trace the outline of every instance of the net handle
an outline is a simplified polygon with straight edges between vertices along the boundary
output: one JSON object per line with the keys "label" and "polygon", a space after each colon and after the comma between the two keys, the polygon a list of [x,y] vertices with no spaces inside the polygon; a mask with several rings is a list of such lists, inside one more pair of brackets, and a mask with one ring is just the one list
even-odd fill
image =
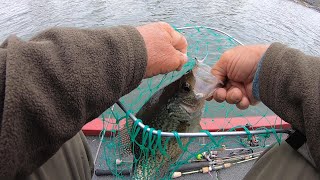
{"label": "net handle", "polygon": [[[235,136],[253,134],[268,134],[271,132],[267,130],[253,130],[251,131],[243,131],[223,132],[212,132],[204,133],[206,132],[190,133],[177,133],[179,137],[183,138],[190,137],[208,137],[209,133],[212,136]],[[132,113],[128,111],[124,105],[119,101],[118,100],[117,104],[134,122],[138,121],[138,117],[137,119]],[[293,130],[289,129],[276,129],[272,132],[281,133],[291,134]],[[175,134],[170,132],[161,132],[161,136],[166,137],[175,137]],[[158,135],[158,131],[157,130],[153,130],[151,131],[151,128],[147,128],[146,131],[150,133],[150,131],[155,135]],[[145,127],[145,126],[141,121],[136,124],[142,129],[146,128]]]}

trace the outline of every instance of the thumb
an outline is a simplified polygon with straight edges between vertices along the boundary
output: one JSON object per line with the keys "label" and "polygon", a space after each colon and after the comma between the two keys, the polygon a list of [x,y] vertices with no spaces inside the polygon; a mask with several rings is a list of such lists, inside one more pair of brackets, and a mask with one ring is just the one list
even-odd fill
{"label": "thumb", "polygon": [[223,82],[226,80],[227,76],[227,62],[225,61],[221,58],[213,67],[211,71],[211,73],[215,76],[220,80]]}
{"label": "thumb", "polygon": [[182,53],[186,53],[187,52],[187,48],[188,44],[186,39],[183,35],[178,32],[174,30],[171,32],[172,42],[171,42],[174,48],[182,52]]}
{"label": "thumb", "polygon": [[171,45],[176,49],[182,52],[182,53],[186,53],[187,52],[187,48],[188,44],[186,39],[183,35],[172,28],[169,24],[164,22],[160,22],[160,24],[165,30],[165,31],[169,33],[171,39],[170,40]]}
{"label": "thumb", "polygon": [[187,62],[188,58],[187,55],[177,50],[175,50],[175,53],[171,56],[170,60],[168,57],[169,62],[163,67],[165,70],[166,71],[162,73],[165,73],[170,72],[176,70],[178,71],[182,69],[183,65]]}

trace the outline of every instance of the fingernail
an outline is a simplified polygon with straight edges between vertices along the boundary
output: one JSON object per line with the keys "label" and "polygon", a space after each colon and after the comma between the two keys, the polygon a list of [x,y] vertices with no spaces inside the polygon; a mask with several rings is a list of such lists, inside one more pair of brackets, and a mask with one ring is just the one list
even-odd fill
{"label": "fingernail", "polygon": [[242,105],[244,105],[242,101],[240,103],[239,101],[239,106],[242,107],[244,106]]}
{"label": "fingernail", "polygon": [[188,56],[185,54],[183,54],[183,56],[186,63],[188,60]]}
{"label": "fingernail", "polygon": [[239,103],[240,99],[238,99],[238,98],[234,93],[231,95],[231,99],[233,99],[235,103]]}

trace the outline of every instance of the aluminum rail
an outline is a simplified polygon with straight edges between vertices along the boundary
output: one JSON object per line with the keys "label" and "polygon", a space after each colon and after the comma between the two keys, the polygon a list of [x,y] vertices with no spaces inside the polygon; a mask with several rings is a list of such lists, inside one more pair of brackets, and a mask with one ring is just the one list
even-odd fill
{"label": "aluminum rail", "polygon": [[231,38],[235,41],[241,45],[245,45],[242,43],[237,39],[233,37],[227,33],[218,29],[212,27],[202,26],[189,26],[191,27],[186,27],[176,28],[177,30],[192,29],[197,28],[201,28],[210,29],[221,33]]}
{"label": "aluminum rail", "polygon": [[[270,131],[262,130],[254,130],[252,131],[247,131],[249,132],[243,131],[238,131],[218,132],[210,132],[208,133],[212,136],[235,136],[252,134],[266,134],[270,133]],[[208,134],[203,132],[200,132],[196,133],[178,133],[179,137],[183,138],[188,137],[208,137]],[[133,120],[134,123],[139,120],[133,114],[129,112],[128,112],[125,106],[119,101],[117,103],[120,108],[126,113],[127,113],[129,117]],[[292,132],[292,130],[288,129],[275,129],[274,132],[278,133],[282,133],[291,134]],[[175,137],[175,134],[171,132],[161,132],[161,136],[168,137]],[[143,129],[145,128],[145,125],[141,122],[139,122],[137,123],[140,128]],[[153,129],[152,134],[157,135],[158,135],[158,131]],[[151,128],[147,128],[146,131],[149,132],[150,132]]]}

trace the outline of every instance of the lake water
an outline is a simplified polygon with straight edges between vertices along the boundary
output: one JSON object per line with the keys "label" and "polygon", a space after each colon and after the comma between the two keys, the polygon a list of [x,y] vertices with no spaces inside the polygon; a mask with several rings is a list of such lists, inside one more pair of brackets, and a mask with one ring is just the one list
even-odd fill
{"label": "lake water", "polygon": [[[177,27],[182,27],[187,24],[213,27],[224,31],[230,34],[245,44],[281,42],[300,49],[308,54],[320,56],[320,13],[313,9],[308,8],[298,3],[287,0],[204,0],[200,1],[192,0],[121,0],[22,0],[5,0],[0,5],[0,41],[2,41],[11,34],[15,34],[21,38],[26,39],[38,32],[47,28],[55,26],[66,26],[86,28],[106,27],[125,24],[128,25],[137,25],[149,22],[158,21],[165,21]],[[265,109],[262,104],[258,109]]]}
{"label": "lake water", "polygon": [[136,25],[148,22],[157,21],[166,21],[178,27],[188,24],[197,25],[203,25],[217,28],[227,32],[240,40],[245,44],[260,43],[270,43],[276,41],[282,42],[300,49],[309,54],[316,55],[320,55],[320,13],[314,9],[310,9],[299,4],[288,0],[239,0],[235,1],[223,0],[204,0],[200,1],[190,0],[121,0],[22,0],[4,0],[0,5],[0,40],[3,41],[9,34],[16,34],[23,38],[27,38],[44,29],[54,26],[66,26],[92,28],[95,27],[105,27],[123,24]]}

